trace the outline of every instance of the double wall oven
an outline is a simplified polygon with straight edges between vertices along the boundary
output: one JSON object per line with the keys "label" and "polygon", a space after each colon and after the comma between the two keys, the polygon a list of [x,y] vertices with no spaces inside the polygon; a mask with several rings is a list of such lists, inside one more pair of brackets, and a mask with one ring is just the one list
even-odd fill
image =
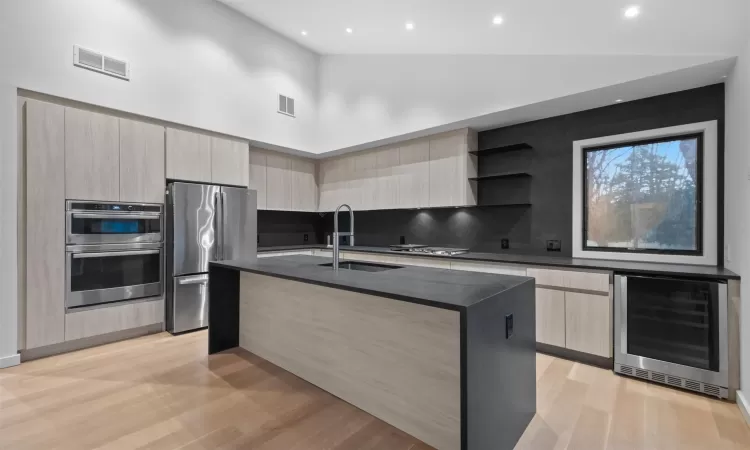
{"label": "double wall oven", "polygon": [[67,309],[162,295],[164,287],[163,222],[163,205],[100,202],[66,201],[66,305]]}

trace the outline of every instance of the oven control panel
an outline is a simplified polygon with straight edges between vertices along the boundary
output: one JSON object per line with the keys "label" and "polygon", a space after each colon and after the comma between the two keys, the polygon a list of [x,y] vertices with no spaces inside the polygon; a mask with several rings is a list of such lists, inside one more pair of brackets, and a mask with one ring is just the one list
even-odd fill
{"label": "oven control panel", "polygon": [[71,202],[69,209],[72,210],[101,211],[124,212],[161,212],[162,208],[160,205],[128,204],[126,203],[105,203],[83,202]]}

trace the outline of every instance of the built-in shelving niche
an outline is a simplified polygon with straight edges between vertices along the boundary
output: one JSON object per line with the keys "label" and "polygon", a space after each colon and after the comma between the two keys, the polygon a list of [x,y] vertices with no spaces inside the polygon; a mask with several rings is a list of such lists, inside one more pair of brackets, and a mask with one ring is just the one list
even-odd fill
{"label": "built-in shelving niche", "polygon": [[531,206],[531,187],[532,175],[527,170],[530,164],[530,151],[534,148],[525,142],[472,151],[478,158],[478,176],[469,179],[477,183],[478,206],[500,206],[527,207]]}

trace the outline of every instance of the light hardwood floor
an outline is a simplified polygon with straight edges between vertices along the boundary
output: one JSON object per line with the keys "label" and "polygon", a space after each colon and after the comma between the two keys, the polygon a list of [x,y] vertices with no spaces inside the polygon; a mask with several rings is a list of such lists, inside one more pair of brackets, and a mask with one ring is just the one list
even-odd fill
{"label": "light hardwood floor", "polygon": [[[0,372],[0,449],[240,449],[345,449],[422,450],[430,448],[405,434],[259,358],[241,351],[206,357],[206,332],[199,332],[175,337],[159,334],[26,363]],[[607,371],[539,354],[537,360],[538,412],[516,448],[521,449],[729,449],[750,448],[750,431],[734,404],[621,377]]]}

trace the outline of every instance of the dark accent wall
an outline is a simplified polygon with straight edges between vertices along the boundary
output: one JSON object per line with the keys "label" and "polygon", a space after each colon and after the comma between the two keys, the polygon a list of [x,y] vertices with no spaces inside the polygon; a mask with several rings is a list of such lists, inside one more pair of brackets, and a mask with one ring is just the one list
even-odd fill
{"label": "dark accent wall", "polygon": [[[530,172],[532,178],[525,180],[501,180],[481,183],[478,190],[484,199],[530,201],[531,206],[495,206],[409,210],[355,211],[356,244],[378,246],[396,244],[403,235],[408,243],[463,247],[478,251],[541,254],[572,256],[572,141],[713,120],[719,121],[718,163],[719,167],[719,261],[723,261],[723,216],[724,142],[724,84],[711,86],[648,98],[536,121],[479,132],[479,150],[526,142],[532,149],[480,157],[479,174],[518,171]],[[325,236],[333,231],[333,214],[293,213],[262,211],[259,216],[261,246],[301,244],[301,236],[308,230],[315,230],[318,242],[325,243]],[[561,240],[561,252],[546,252],[546,240]],[[348,229],[348,214],[341,214],[341,229]],[[501,239],[509,239],[510,249],[501,248]]]}
{"label": "dark accent wall", "polygon": [[[568,256],[572,255],[572,141],[713,120],[718,120],[719,212],[718,230],[723,230],[724,104],[724,83],[706,87],[653,97],[487,131],[479,133],[479,150],[522,142],[529,143],[534,149],[526,151],[482,157],[480,172],[492,172],[500,167],[528,170],[532,176],[531,203],[531,215],[528,248],[540,253],[546,253],[546,239],[558,239],[562,241],[561,255]],[[723,239],[720,231],[719,250],[723,249]],[[720,253],[719,262],[724,259]]]}

